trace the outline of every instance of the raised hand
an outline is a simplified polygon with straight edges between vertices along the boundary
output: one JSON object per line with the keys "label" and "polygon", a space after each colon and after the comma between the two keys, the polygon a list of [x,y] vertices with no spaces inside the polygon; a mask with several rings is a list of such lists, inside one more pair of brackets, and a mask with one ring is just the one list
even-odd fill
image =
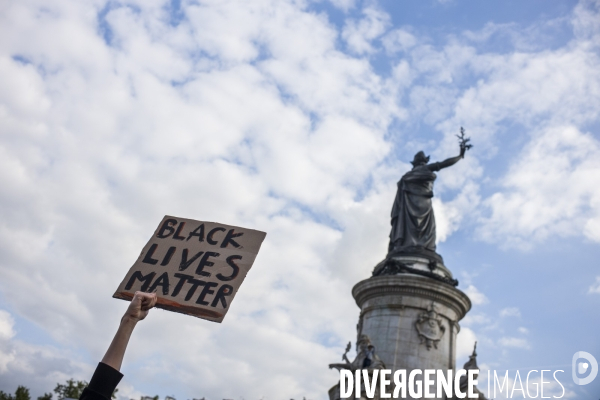
{"label": "raised hand", "polygon": [[109,347],[102,360],[103,363],[117,370],[120,370],[124,355],[126,349],[133,330],[138,322],[142,320],[147,316],[150,309],[154,307],[157,301],[157,297],[156,293],[148,293],[137,291],[131,301],[131,302],[122,318],[118,329]]}
{"label": "raised hand", "polygon": [[131,319],[135,321],[140,321],[144,319],[148,314],[149,310],[154,307],[157,301],[157,297],[156,293],[147,293],[139,291],[136,291],[133,298],[124,315],[122,319]]}

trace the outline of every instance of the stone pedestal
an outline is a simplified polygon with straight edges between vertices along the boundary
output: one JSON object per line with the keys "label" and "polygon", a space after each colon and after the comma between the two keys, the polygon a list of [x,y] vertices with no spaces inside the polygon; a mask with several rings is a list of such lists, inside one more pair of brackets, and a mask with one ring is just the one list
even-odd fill
{"label": "stone pedestal", "polygon": [[358,335],[365,334],[370,337],[378,355],[390,370],[406,369],[409,374],[412,369],[429,369],[454,370],[456,361],[456,337],[460,328],[458,323],[471,308],[471,302],[465,294],[451,285],[423,276],[407,273],[402,274],[375,276],[357,283],[352,290],[352,294],[361,310],[358,327]]}

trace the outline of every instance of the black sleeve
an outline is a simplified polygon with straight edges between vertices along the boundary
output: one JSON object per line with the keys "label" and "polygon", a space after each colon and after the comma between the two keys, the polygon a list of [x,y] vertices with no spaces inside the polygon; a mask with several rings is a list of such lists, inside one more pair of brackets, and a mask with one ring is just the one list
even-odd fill
{"label": "black sleeve", "polygon": [[79,400],[110,400],[113,392],[123,376],[120,372],[108,365],[100,362],[97,367],[93,375],[89,384],[82,393]]}

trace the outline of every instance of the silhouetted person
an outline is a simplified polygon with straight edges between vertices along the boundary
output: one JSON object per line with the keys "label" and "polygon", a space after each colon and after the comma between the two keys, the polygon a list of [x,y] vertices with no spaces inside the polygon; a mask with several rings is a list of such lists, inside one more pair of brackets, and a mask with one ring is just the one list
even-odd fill
{"label": "silhouetted person", "polygon": [[156,293],[146,293],[137,291],[121,320],[119,327],[111,343],[102,360],[98,365],[89,383],[80,396],[80,400],[110,400],[113,392],[123,376],[119,371],[121,367],[125,351],[132,333],[137,323],[145,318],[148,314],[149,310],[155,306],[157,299]]}

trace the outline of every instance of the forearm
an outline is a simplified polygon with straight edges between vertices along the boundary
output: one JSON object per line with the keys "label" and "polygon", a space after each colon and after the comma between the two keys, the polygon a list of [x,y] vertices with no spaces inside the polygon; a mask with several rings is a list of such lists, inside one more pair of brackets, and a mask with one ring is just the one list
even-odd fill
{"label": "forearm", "polygon": [[457,163],[462,157],[460,155],[455,157],[449,158],[439,163],[439,165],[440,169],[448,167],[453,165]]}
{"label": "forearm", "polygon": [[126,315],[122,319],[118,329],[111,343],[102,360],[102,363],[106,364],[117,370],[120,370],[125,352],[132,333],[138,321],[137,320]]}

